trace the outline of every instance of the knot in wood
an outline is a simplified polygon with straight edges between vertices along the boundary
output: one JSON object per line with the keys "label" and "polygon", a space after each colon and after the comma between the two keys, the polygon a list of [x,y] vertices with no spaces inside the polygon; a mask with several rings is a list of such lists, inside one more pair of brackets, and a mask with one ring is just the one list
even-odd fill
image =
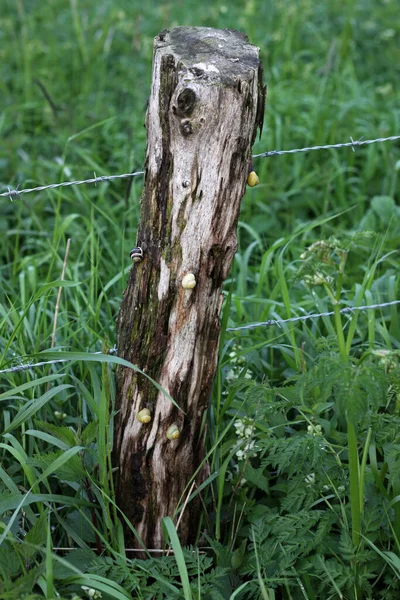
{"label": "knot in wood", "polygon": [[192,113],[197,99],[196,94],[191,88],[186,88],[179,94],[177,100],[178,110],[181,115],[185,117],[189,117]]}
{"label": "knot in wood", "polygon": [[192,134],[193,132],[192,124],[190,120],[186,119],[181,121],[180,130],[182,134],[182,135],[187,136]]}

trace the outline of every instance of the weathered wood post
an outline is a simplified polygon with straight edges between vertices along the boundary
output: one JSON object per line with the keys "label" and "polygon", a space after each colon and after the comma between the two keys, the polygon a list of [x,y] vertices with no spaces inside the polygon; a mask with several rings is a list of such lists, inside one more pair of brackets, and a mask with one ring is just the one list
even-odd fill
{"label": "weathered wood post", "polygon": [[[180,410],[145,377],[125,368],[118,372],[117,409],[114,456],[118,468],[116,481],[117,501],[149,549],[162,547],[161,518],[168,515],[173,516],[185,487],[202,461],[204,434],[201,430],[202,416],[208,404],[216,370],[220,330],[219,319],[222,302],[221,287],[228,274],[237,246],[236,227],[257,127],[262,127],[264,96],[261,67],[257,48],[249,44],[246,36],[236,31],[196,27],[180,27],[162,33],[155,39],[152,84],[146,121],[148,140],[145,168],[145,185],[141,200],[141,213],[136,245],[143,250],[143,260],[138,250],[121,307],[118,324],[118,355],[131,361],[160,384],[180,406]],[[196,531],[198,505],[188,503],[178,531],[183,544],[189,543]],[[145,425],[136,418],[141,409],[148,409],[152,420]],[[171,426],[179,431],[179,438],[171,435]],[[129,544],[136,544],[128,533]],[[189,280],[193,282],[185,287],[181,284]]]}

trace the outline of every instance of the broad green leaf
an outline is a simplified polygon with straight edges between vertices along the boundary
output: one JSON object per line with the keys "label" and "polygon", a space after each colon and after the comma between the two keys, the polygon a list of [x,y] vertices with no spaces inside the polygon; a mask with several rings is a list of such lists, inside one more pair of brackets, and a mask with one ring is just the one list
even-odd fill
{"label": "broad green leaf", "polygon": [[253,468],[249,461],[246,465],[243,475],[245,479],[260,489],[267,493],[268,493],[268,480],[264,473],[264,468],[258,469]]}
{"label": "broad green leaf", "polygon": [[4,432],[7,433],[13,430],[21,424],[28,420],[35,414],[48,402],[55,396],[61,392],[72,387],[72,386],[67,384],[63,384],[49,390],[39,398],[28,401],[18,412],[16,416]]}
{"label": "broad green leaf", "polygon": [[88,446],[96,439],[97,431],[98,424],[97,421],[91,421],[83,430],[81,435],[82,437],[82,441],[86,444],[84,445]]}
{"label": "broad green leaf", "polygon": [[[67,462],[63,464],[52,473],[56,474],[59,479],[70,481],[80,482],[86,475],[86,471],[79,456],[75,454]],[[48,469],[55,465],[57,460],[61,459],[64,455],[65,450],[60,450],[56,451],[53,451],[34,456],[28,459],[28,462],[43,471]]]}
{"label": "broad green leaf", "polygon": [[66,376],[66,374],[54,374],[37,379],[28,382],[16,387],[12,388],[9,390],[0,394],[0,402],[7,399],[26,390],[39,385],[43,385],[44,383],[48,383],[57,379],[60,379]]}
{"label": "broad green leaf", "polygon": [[65,444],[69,447],[76,445],[79,443],[78,437],[72,429],[71,427],[57,425],[43,421],[36,421],[36,426],[41,430],[53,436]]}
{"label": "broad green leaf", "polygon": [[22,544],[18,545],[18,549],[21,553],[25,560],[31,560],[37,553],[39,548],[44,547],[46,543],[46,536],[48,516],[48,512],[44,511],[39,517],[36,522],[27,533]]}
{"label": "broad green leaf", "polygon": [[15,577],[18,573],[21,567],[20,559],[15,552],[11,542],[7,541],[0,549],[0,573],[6,573],[10,579]]}

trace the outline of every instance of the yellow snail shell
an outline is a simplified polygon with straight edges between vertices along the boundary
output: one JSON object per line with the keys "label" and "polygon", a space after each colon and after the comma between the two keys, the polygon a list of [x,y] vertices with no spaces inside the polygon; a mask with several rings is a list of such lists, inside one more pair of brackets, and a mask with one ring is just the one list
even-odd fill
{"label": "yellow snail shell", "polygon": [[248,176],[247,180],[247,184],[251,187],[253,187],[259,184],[259,178],[256,173],[255,171],[251,171]]}
{"label": "yellow snail shell", "polygon": [[193,289],[196,285],[196,281],[195,277],[193,273],[188,273],[183,277],[182,282],[182,287],[185,289]]}
{"label": "yellow snail shell", "polygon": [[174,423],[168,427],[167,434],[167,438],[170,440],[174,440],[178,438],[180,434],[180,432],[177,424],[175,423]]}
{"label": "yellow snail shell", "polygon": [[152,417],[150,412],[149,409],[145,408],[138,412],[137,416],[137,420],[140,422],[145,424],[150,422]]}

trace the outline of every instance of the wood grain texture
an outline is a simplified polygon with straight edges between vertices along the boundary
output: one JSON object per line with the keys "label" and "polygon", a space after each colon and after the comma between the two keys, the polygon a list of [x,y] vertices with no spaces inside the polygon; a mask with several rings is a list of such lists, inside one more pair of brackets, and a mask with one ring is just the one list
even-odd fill
{"label": "wood grain texture", "polygon": [[[146,378],[129,369],[120,369],[117,379],[117,409],[114,458],[117,468],[116,487],[118,503],[148,547],[162,548],[161,517],[173,516],[192,477],[202,463],[205,432],[201,428],[203,414],[208,405],[217,364],[220,330],[219,319],[222,302],[221,286],[228,275],[237,246],[236,230],[241,200],[245,190],[252,145],[262,118],[263,91],[258,49],[250,45],[244,35],[234,31],[189,27],[181,27],[162,33],[155,39],[152,84],[146,122],[148,142],[145,166],[145,185],[141,200],[141,214],[136,245],[144,249],[144,260],[132,267],[118,320],[118,343],[119,355],[135,364],[154,379],[174,398],[180,410]],[[198,505],[194,502],[187,506],[178,531],[183,544],[193,541],[197,531]],[[142,424],[135,417],[142,408],[148,408],[153,416],[150,423]],[[194,273],[196,285],[192,290],[182,288],[182,278],[189,273]],[[172,441],[167,438],[168,427],[175,422],[180,430],[179,438]],[[130,533],[128,544],[136,544]],[[196,481],[201,482],[201,468]]]}

